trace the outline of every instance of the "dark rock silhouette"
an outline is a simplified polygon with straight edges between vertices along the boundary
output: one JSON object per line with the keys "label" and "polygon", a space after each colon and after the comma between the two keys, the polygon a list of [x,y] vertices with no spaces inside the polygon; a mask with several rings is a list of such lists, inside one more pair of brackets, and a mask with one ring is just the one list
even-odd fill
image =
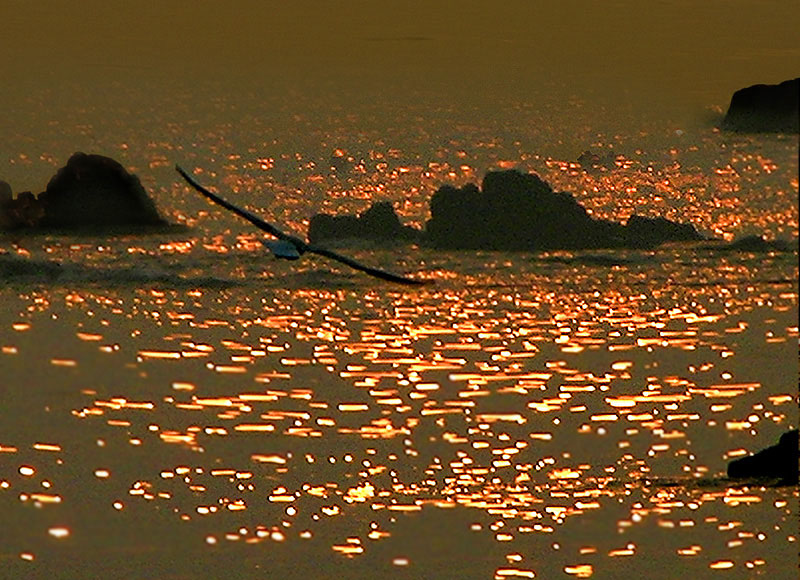
{"label": "dark rock silhouette", "polygon": [[164,223],[153,202],[147,194],[136,176],[130,174],[116,161],[105,156],[76,153],[71,156],[66,166],[59,170],[47,185],[46,191],[39,196],[39,202],[44,206],[45,214],[40,224],[44,227],[76,227],[96,225],[159,225]]}
{"label": "dark rock silhouette", "polygon": [[32,193],[27,191],[19,194],[15,198],[9,195],[3,195],[0,201],[0,229],[14,229],[36,227],[44,215],[44,209]]}
{"label": "dark rock silhouette", "polygon": [[62,229],[131,226],[161,226],[166,224],[136,176],[129,173],[116,161],[104,156],[75,153],[50,181],[45,191],[35,197],[28,191],[12,199],[4,192],[0,197],[0,225],[6,229],[23,228],[53,228]]}
{"label": "dark rock silhouette", "polygon": [[662,217],[652,218],[634,215],[628,219],[625,228],[625,233],[627,245],[638,247],[652,247],[668,241],[676,242],[693,241],[704,239],[691,224],[684,224],[673,222]]}
{"label": "dark rock silhouette", "polygon": [[785,81],[777,85],[758,84],[736,91],[732,97],[728,110],[722,122],[722,129],[743,132],[769,132],[800,133],[800,77],[792,80]]}
{"label": "dark rock silhouette", "polygon": [[632,216],[625,225],[609,221],[592,218],[571,194],[555,191],[536,175],[511,170],[486,173],[480,190],[474,183],[460,188],[444,185],[435,192],[430,201],[431,217],[424,232],[402,225],[388,202],[376,203],[359,216],[334,216],[318,213],[309,224],[308,237],[312,244],[327,240],[354,238],[380,241],[421,239],[431,246],[443,249],[529,250],[621,248],[651,248],[667,242],[697,241],[704,239],[692,225],[675,223],[664,218]]}
{"label": "dark rock silhouette", "polygon": [[361,230],[360,223],[357,216],[349,215],[344,215],[316,214],[311,218],[308,228],[307,237],[310,243],[319,243],[326,240],[345,239],[356,238],[361,237]]}
{"label": "dark rock silhouette", "polygon": [[767,252],[774,251],[783,252],[792,250],[792,246],[790,242],[783,240],[777,240],[771,241],[765,240],[762,236],[754,235],[749,235],[740,238],[720,248],[724,250],[750,252]]}
{"label": "dark rock silhouette", "polygon": [[583,207],[568,193],[556,192],[536,175],[511,171],[487,172],[480,190],[474,185],[469,184],[459,189],[444,185],[432,197],[430,206],[431,217],[426,226],[426,241],[434,247],[457,249],[528,250],[615,248],[619,247],[650,248],[666,242],[702,240],[702,236],[690,224],[678,224],[662,218],[631,217],[625,226],[614,222],[592,218]]}
{"label": "dark rock silhouette", "polygon": [[779,483],[783,485],[798,485],[798,463],[800,456],[798,449],[799,437],[796,429],[783,434],[777,444],[752,455],[734,460],[729,463],[727,470],[728,477],[736,479],[746,479],[759,478],[780,479]]}
{"label": "dark rock silhouette", "polygon": [[6,205],[12,201],[13,197],[13,192],[11,186],[6,182],[0,179],[0,207]]}
{"label": "dark rock silhouette", "polygon": [[373,204],[364,212],[358,216],[334,216],[327,214],[317,214],[310,220],[307,237],[310,243],[317,243],[325,241],[357,238],[384,242],[394,240],[414,241],[419,237],[419,231],[409,226],[402,225],[390,202],[378,202]]}

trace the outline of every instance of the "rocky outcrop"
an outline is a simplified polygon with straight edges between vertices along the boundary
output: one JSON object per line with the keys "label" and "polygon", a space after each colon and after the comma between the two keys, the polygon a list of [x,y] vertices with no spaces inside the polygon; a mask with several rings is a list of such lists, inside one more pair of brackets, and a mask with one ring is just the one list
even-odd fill
{"label": "rocky outcrop", "polygon": [[40,223],[42,227],[62,227],[67,228],[97,225],[159,225],[164,223],[151,199],[145,191],[137,177],[127,172],[117,161],[104,156],[75,153],[49,182],[45,191],[38,198],[44,209],[44,215]]}
{"label": "rocky outcrop", "polygon": [[728,110],[722,122],[722,129],[741,132],[767,132],[800,133],[800,77],[792,80],[785,81],[777,85],[758,84],[736,91],[732,97]]}
{"label": "rocky outcrop", "polygon": [[651,218],[635,215],[629,218],[625,226],[624,236],[626,245],[632,247],[654,247],[666,242],[686,242],[703,240],[703,238],[692,225],[673,222],[662,217]]}
{"label": "rocky outcrop", "polygon": [[727,470],[728,477],[735,479],[777,479],[781,485],[798,485],[798,463],[800,456],[798,449],[798,430],[792,430],[780,436],[779,443],[752,455],[734,460],[729,463]]}
{"label": "rocky outcrop", "polygon": [[667,242],[703,240],[691,224],[679,224],[665,219],[632,216],[626,225],[594,218],[568,193],[556,192],[535,174],[525,174],[511,170],[486,173],[481,189],[471,184],[458,188],[443,186],[433,195],[430,206],[431,218],[426,224],[425,239],[431,245],[438,248],[461,249],[528,250],[615,248],[620,247],[649,248]]}
{"label": "rocky outcrop", "polygon": [[129,173],[116,161],[104,156],[75,153],[50,181],[45,191],[36,196],[26,191],[13,199],[4,188],[0,195],[0,227],[8,229],[31,228],[64,229],[130,226],[161,226],[166,224],[136,176]]}
{"label": "rocky outcrop", "polygon": [[318,243],[326,241],[346,239],[365,239],[382,242],[395,240],[410,241],[418,239],[420,232],[414,228],[402,225],[390,202],[378,202],[373,204],[363,213],[357,216],[334,216],[327,214],[317,214],[310,220],[307,237],[310,243]]}
{"label": "rocky outcrop", "polygon": [[393,240],[422,241],[431,246],[443,249],[470,249],[526,251],[569,249],[630,248],[651,248],[667,242],[697,241],[704,239],[692,225],[676,223],[661,217],[653,218],[633,215],[625,225],[605,220],[595,219],[568,193],[556,192],[536,175],[512,171],[487,172],[480,189],[472,183],[460,188],[446,185],[439,188],[431,198],[430,209],[431,217],[424,232],[403,225],[388,202],[376,203],[359,216],[334,216],[318,213],[309,223],[308,238],[311,243],[342,239],[366,239],[385,242]]}
{"label": "rocky outcrop", "polygon": [[23,192],[14,197],[10,185],[5,182],[0,182],[0,230],[36,227],[41,220],[44,214],[43,208],[38,202],[35,196],[30,192]]}

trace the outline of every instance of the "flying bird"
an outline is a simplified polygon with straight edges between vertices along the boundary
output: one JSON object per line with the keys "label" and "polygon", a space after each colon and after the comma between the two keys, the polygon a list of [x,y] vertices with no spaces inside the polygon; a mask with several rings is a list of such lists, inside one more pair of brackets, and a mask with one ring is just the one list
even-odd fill
{"label": "flying bird", "polygon": [[278,258],[293,260],[299,259],[303,254],[308,253],[324,256],[375,277],[392,282],[410,285],[420,285],[426,282],[398,275],[362,264],[350,258],[319,246],[310,244],[299,238],[284,232],[248,211],[236,206],[208,190],[197,182],[183,169],[177,164],[176,169],[187,183],[205,197],[245,219],[260,229],[275,237],[277,241],[266,241],[265,245]]}

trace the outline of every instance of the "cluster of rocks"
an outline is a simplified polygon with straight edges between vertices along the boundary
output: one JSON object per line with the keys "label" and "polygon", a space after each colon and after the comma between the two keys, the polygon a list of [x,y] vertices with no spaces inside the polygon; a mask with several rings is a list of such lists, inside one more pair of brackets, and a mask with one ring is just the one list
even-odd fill
{"label": "cluster of rocks", "polygon": [[[431,218],[423,231],[403,227],[393,210],[386,202],[374,205],[360,216],[334,216],[319,214],[312,219],[308,235],[311,242],[347,238],[419,240],[433,247],[448,249],[536,250],[614,248],[651,248],[667,242],[697,241],[703,238],[692,225],[673,222],[662,217],[652,218],[634,215],[624,224],[594,218],[568,193],[556,192],[536,175],[506,171],[487,173],[480,189],[472,183],[460,188],[445,185],[435,192],[430,203]],[[735,92],[722,124],[722,129],[743,132],[800,132],[800,77],[774,85],[754,85]],[[722,248],[737,251],[784,251],[792,248],[783,241],[769,242],[757,236],[747,236]],[[586,150],[577,160],[586,172],[612,170],[617,166],[617,158],[612,152],[601,155]]]}
{"label": "cluster of rocks", "polygon": [[390,202],[378,202],[373,204],[364,212],[356,216],[349,215],[337,216],[326,214],[317,214],[310,220],[307,236],[310,243],[316,243],[327,240],[348,239],[365,239],[381,242],[387,242],[392,240],[415,241],[419,239],[419,230],[409,226],[402,225]]}
{"label": "cluster of rocks", "polygon": [[441,248],[475,248],[499,250],[532,250],[618,248],[622,247],[649,248],[668,242],[703,240],[692,225],[675,223],[663,218],[632,216],[625,225],[592,217],[569,193],[555,191],[536,175],[510,170],[487,173],[480,189],[471,184],[459,189],[449,186],[441,187],[431,198],[431,218],[426,225],[425,238],[431,245]]}
{"label": "cluster of rocks", "polygon": [[167,223],[160,215],[155,205],[136,176],[129,173],[116,161],[107,157],[76,152],[48,183],[45,191],[37,195],[30,192],[22,192],[15,197],[8,183],[0,182],[0,228],[5,229],[39,228],[44,229],[64,229],[129,226],[163,226]]}
{"label": "cluster of rocks", "polygon": [[[487,172],[480,189],[473,183],[460,188],[445,185],[435,192],[430,203],[431,217],[423,231],[402,225],[389,202],[376,203],[359,216],[336,216],[318,214],[310,221],[308,237],[312,243],[345,238],[358,238],[379,241],[420,241],[434,247],[452,249],[535,250],[611,248],[649,248],[668,242],[696,241],[703,238],[692,225],[634,215],[624,224],[594,218],[568,193],[556,192],[536,175],[511,171]],[[116,161],[104,156],[75,153],[50,181],[45,191],[37,195],[27,191],[14,196],[9,184],[0,180],[0,229],[65,229],[130,226],[163,226],[167,224],[136,176],[129,173]],[[735,92],[722,124],[723,129],[752,132],[800,132],[800,77],[777,85],[755,85]],[[600,155],[587,151],[577,160],[586,171],[614,169],[617,160],[612,154]],[[783,246],[752,237],[731,245],[729,249],[754,251],[781,250]],[[336,156],[337,170],[345,171],[348,159]]]}
{"label": "cluster of rocks", "polygon": [[[624,224],[594,218],[568,193],[556,192],[536,175],[511,171],[488,172],[480,188],[473,184],[458,188],[446,185],[435,192],[430,202],[431,217],[423,231],[403,225],[389,202],[377,202],[358,216],[316,214],[309,223],[308,238],[311,243],[350,239],[364,239],[379,243],[398,242],[415,242],[442,249],[536,250],[615,248],[651,248],[667,242],[697,241],[703,239],[692,225],[673,222],[661,217],[652,218],[634,215]],[[104,156],[75,153],[48,183],[46,190],[37,196],[27,191],[14,196],[9,185],[0,180],[0,230],[41,229],[87,229],[167,225],[136,176],[129,173],[116,161]],[[718,249],[757,252],[792,250],[788,242],[765,240],[757,236],[748,236]]]}
{"label": "cluster of rocks", "polygon": [[703,238],[692,225],[676,223],[660,217],[652,218],[634,215],[624,225],[606,220],[595,219],[568,193],[556,192],[536,175],[510,170],[487,173],[480,188],[473,184],[458,188],[447,185],[440,187],[431,198],[430,207],[431,216],[423,232],[402,226],[388,202],[376,204],[359,216],[334,216],[319,214],[312,219],[308,235],[311,242],[345,238],[365,238],[375,240],[403,239],[420,241],[435,248],[450,249],[531,250],[613,248],[650,248],[668,242],[697,241]]}

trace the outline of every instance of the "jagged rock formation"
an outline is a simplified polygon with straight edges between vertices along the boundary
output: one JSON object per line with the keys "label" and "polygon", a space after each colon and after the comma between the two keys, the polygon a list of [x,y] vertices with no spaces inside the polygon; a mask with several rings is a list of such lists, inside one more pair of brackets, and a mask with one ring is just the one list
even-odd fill
{"label": "jagged rock formation", "polygon": [[759,84],[738,90],[733,95],[727,112],[722,123],[722,129],[743,132],[767,132],[800,133],[800,77],[774,85]]}
{"label": "jagged rock formation", "polygon": [[689,224],[678,224],[665,219],[632,216],[626,225],[594,218],[568,193],[554,192],[550,186],[534,174],[525,174],[512,170],[486,173],[481,190],[471,183],[459,189],[444,185],[431,198],[431,218],[426,224],[425,240],[434,247],[457,249],[530,250],[613,248],[618,247],[650,248],[666,242],[702,240],[702,236]]}
{"label": "jagged rock formation", "polygon": [[343,239],[364,239],[387,242],[393,240],[413,241],[419,237],[419,231],[414,228],[402,225],[390,202],[377,202],[372,205],[364,212],[357,216],[334,216],[326,214],[316,214],[310,221],[308,231],[308,240],[312,243]]}

